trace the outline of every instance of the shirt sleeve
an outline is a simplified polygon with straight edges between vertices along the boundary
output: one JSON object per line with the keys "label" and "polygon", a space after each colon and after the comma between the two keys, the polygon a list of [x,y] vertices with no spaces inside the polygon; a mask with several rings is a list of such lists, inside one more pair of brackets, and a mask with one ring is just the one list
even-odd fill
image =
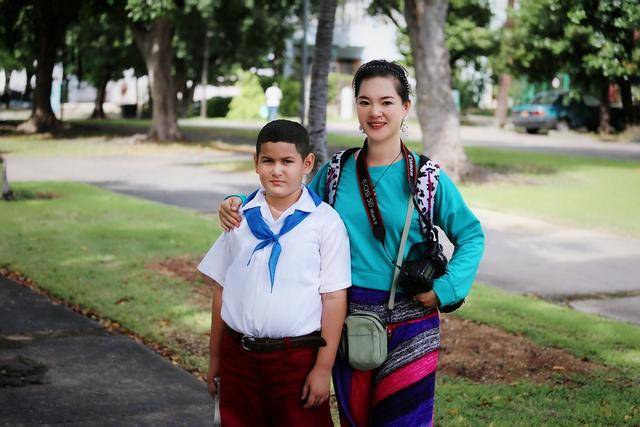
{"label": "shirt sleeve", "polygon": [[227,271],[232,262],[232,259],[230,247],[230,232],[224,232],[216,241],[209,250],[198,266],[197,269],[201,272],[215,281],[219,284],[224,287],[224,283]]}
{"label": "shirt sleeve", "polygon": [[324,293],[331,292],[347,288],[351,286],[351,260],[348,234],[344,225],[338,214],[332,208],[330,219],[321,229],[320,255],[320,293]]}
{"label": "shirt sleeve", "polygon": [[484,249],[484,235],[479,221],[467,206],[452,180],[441,169],[439,182],[436,192],[435,200],[434,223],[442,229],[454,246],[454,251],[447,269],[447,273],[434,282],[434,290],[442,306],[453,304],[461,300],[467,296],[475,277]]}

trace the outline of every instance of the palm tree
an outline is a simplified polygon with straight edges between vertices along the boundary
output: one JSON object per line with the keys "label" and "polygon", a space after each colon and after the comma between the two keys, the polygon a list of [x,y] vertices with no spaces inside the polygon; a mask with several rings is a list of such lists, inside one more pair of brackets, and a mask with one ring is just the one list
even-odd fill
{"label": "palm tree", "polygon": [[308,128],[311,147],[316,156],[315,170],[327,160],[327,149],[326,112],[328,93],[328,78],[331,55],[337,0],[321,0],[315,48],[311,76],[310,99]]}

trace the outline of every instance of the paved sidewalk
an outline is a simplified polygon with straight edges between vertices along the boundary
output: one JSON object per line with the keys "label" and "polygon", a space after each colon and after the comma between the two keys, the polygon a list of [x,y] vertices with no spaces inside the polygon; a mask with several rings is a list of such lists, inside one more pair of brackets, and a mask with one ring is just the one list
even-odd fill
{"label": "paved sidewalk", "polygon": [[[144,346],[120,334],[110,334],[97,323],[66,308],[55,304],[24,287],[0,276],[0,366],[0,425],[30,425],[51,424],[104,426],[108,425],[155,426],[201,426],[212,425],[213,406],[205,385],[190,374],[175,366]],[[8,372],[22,371],[22,376],[9,378]],[[13,386],[4,386],[10,382],[18,383]]]}

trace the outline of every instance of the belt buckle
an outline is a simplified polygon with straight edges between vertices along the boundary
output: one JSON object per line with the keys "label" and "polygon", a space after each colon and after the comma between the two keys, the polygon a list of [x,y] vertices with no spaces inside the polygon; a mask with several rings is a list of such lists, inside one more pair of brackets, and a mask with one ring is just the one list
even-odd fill
{"label": "belt buckle", "polygon": [[246,335],[241,336],[241,345],[244,350],[248,351],[252,351],[252,348],[248,347],[252,344],[255,343],[255,337]]}

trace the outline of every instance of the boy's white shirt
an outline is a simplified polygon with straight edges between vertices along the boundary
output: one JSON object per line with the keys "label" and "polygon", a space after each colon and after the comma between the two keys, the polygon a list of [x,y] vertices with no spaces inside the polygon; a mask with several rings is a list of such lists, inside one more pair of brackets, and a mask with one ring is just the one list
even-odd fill
{"label": "boy's white shirt", "polygon": [[261,188],[253,199],[241,208],[242,211],[259,206],[265,222],[275,235],[279,232],[285,220],[295,209],[310,212],[309,216],[288,232],[279,238],[282,249],[277,265],[273,289],[271,290],[268,263],[273,244],[252,254],[253,249],[260,241],[253,235],[244,219],[238,228],[221,235],[198,266],[198,270],[210,277],[224,287],[221,315],[225,323],[238,332],[257,337],[279,338],[304,335],[320,330],[322,309],[321,294],[348,288],[351,284],[350,253],[348,236],[344,225],[337,212],[324,202],[316,206],[304,185],[301,197],[274,221]]}

